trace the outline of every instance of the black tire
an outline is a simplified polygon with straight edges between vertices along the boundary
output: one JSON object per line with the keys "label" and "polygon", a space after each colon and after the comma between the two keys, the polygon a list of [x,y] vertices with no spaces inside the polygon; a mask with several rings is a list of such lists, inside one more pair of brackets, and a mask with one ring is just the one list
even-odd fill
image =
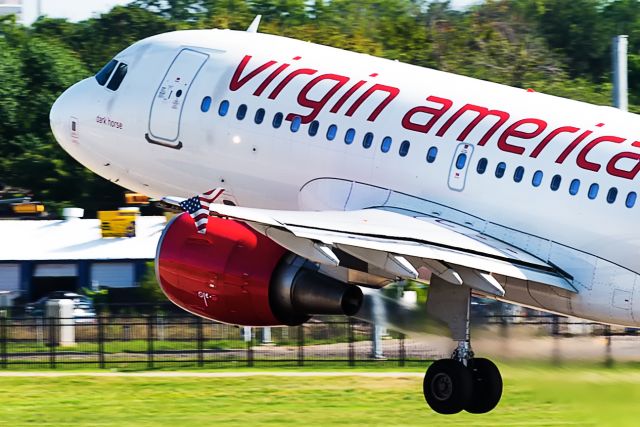
{"label": "black tire", "polygon": [[472,396],[465,408],[466,412],[477,414],[487,413],[496,407],[501,398],[503,387],[502,377],[496,365],[488,359],[480,358],[475,358],[469,361],[469,367],[473,382],[473,389]]}
{"label": "black tire", "polygon": [[463,364],[453,359],[441,359],[433,363],[428,369],[425,375],[423,383],[423,391],[425,399],[429,406],[436,412],[442,414],[455,414],[461,411],[467,407],[470,401],[472,395],[473,383],[471,373]]}

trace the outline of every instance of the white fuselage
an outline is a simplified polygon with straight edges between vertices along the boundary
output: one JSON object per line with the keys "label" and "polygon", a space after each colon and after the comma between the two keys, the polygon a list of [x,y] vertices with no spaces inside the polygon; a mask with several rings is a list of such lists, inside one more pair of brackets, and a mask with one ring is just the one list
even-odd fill
{"label": "white fuselage", "polygon": [[117,91],[98,84],[94,78],[82,81],[63,94],[52,109],[52,127],[58,141],[76,159],[100,175],[127,188],[156,197],[168,195],[185,197],[218,186],[225,187],[227,199],[246,207],[295,210],[358,209],[368,207],[398,208],[440,217],[480,231],[525,250],[571,275],[578,293],[542,292],[507,286],[506,300],[567,314],[616,324],[640,325],[640,283],[636,286],[640,265],[640,229],[635,225],[640,203],[635,203],[640,165],[640,118],[628,113],[327,47],[271,35],[215,30],[173,32],[142,40],[114,58],[128,66],[128,72]]}

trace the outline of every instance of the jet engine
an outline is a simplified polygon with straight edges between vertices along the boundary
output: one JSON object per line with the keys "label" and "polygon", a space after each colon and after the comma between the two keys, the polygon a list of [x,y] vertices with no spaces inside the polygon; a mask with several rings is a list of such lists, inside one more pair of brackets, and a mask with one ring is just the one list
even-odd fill
{"label": "jet engine", "polygon": [[359,287],[332,278],[318,272],[316,265],[296,256],[245,224],[234,220],[210,217],[204,234],[197,233],[193,220],[188,214],[182,214],[172,219],[166,227],[159,241],[156,256],[156,275],[161,288],[172,302],[189,312],[210,319],[232,324],[254,326],[299,325],[308,320],[312,315],[329,314],[355,315],[362,305],[363,295]]}

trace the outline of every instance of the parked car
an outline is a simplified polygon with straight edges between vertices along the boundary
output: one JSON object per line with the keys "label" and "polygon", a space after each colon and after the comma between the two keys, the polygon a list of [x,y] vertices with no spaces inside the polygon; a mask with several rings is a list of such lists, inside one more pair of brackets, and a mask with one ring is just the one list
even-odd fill
{"label": "parked car", "polygon": [[34,302],[26,305],[25,310],[26,314],[35,317],[42,317],[46,315],[46,308],[47,302],[51,300],[64,299],[72,300],[74,303],[74,312],[73,316],[76,323],[94,323],[96,320],[96,312],[92,300],[87,296],[65,291],[54,291]]}

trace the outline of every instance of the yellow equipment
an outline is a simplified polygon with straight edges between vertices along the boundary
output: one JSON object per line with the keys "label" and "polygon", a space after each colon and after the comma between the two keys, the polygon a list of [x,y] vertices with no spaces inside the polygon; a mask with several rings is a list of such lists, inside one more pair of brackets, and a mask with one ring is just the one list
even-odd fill
{"label": "yellow equipment", "polygon": [[139,214],[138,210],[120,210],[116,211],[98,211],[98,218],[101,223],[101,227],[102,237],[135,237],[136,229],[136,219]]}

